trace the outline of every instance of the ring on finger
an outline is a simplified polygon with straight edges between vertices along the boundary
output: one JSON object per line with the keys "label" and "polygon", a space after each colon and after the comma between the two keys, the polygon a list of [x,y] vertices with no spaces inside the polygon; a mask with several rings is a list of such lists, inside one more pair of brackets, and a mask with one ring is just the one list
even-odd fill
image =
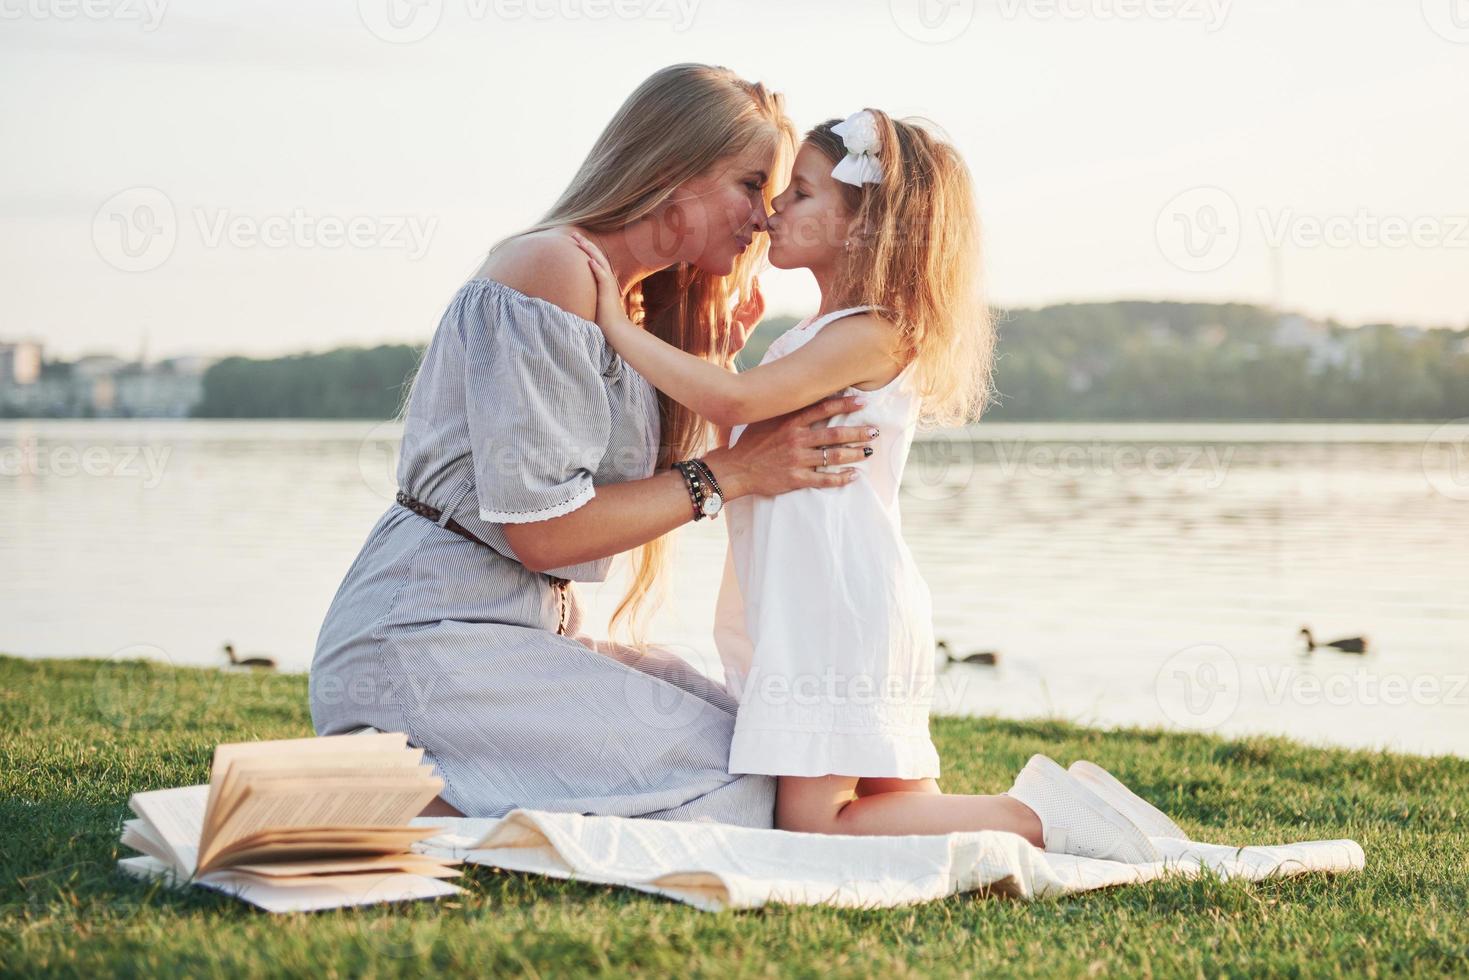
{"label": "ring on finger", "polygon": [[828,463],[827,447],[823,446],[821,450],[822,452],[822,465],[827,467]]}

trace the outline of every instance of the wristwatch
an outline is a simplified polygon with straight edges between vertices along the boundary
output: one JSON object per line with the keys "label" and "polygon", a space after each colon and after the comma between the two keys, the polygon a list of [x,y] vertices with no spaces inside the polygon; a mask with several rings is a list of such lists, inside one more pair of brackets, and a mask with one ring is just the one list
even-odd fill
{"label": "wristwatch", "polygon": [[700,504],[700,509],[703,515],[710,518],[716,518],[722,509],[723,503],[722,492],[712,472],[706,463],[701,459],[696,459],[691,460],[702,473],[709,486],[708,490]]}

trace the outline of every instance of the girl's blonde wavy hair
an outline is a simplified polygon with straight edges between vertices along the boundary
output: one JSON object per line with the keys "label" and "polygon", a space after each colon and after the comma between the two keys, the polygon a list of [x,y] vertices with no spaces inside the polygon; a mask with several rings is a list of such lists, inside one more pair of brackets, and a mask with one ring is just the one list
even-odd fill
{"label": "girl's blonde wavy hair", "polygon": [[[899,353],[904,362],[914,357],[922,405],[917,425],[925,429],[962,425],[978,420],[992,400],[996,323],[984,292],[979,218],[970,173],[956,149],[913,119],[895,120],[880,110],[868,109],[875,118],[880,142],[876,157],[882,169],[882,181],[858,186],[839,181],[857,232],[833,286],[838,307],[872,305],[884,308],[899,328]],[[846,156],[844,141],[831,130],[843,120],[833,118],[811,129],[804,139],[835,164]]]}
{"label": "girl's blonde wavy hair", "polygon": [[[655,212],[686,181],[754,145],[771,161],[764,193],[767,214],[774,198],[776,176],[787,174],[795,148],[797,131],[786,114],[783,96],[719,66],[686,63],[669,66],[652,74],[627,98],[597,140],[559,200],[537,223],[509,238],[570,224],[596,232],[615,232]],[[628,296],[629,315],[666,342],[733,371],[733,311],[750,298],[756,276],[765,266],[769,238],[762,234],[737,258],[730,275],[716,276],[683,263],[650,275]],[[627,623],[634,645],[644,651],[646,625],[664,597],[664,573],[670,557],[670,535],[663,535],[642,546],[633,560],[633,579],[610,619],[610,630]],[[659,392],[661,432],[657,469],[668,469],[674,461],[701,455],[711,443],[711,428],[703,418]]]}

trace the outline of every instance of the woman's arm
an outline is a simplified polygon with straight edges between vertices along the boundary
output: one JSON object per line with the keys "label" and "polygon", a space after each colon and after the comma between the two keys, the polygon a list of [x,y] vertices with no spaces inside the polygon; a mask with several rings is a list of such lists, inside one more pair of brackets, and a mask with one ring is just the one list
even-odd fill
{"label": "woman's arm", "polygon": [[[635,548],[692,520],[692,504],[684,479],[677,470],[671,469],[645,479],[598,486],[592,500],[566,515],[542,521],[501,525],[507,541],[524,567],[537,572],[591,561]],[[727,481],[720,475],[721,487],[730,493]]]}
{"label": "woman's arm", "polygon": [[586,252],[598,286],[597,321],[609,343],[642,376],[673,399],[722,428],[772,418],[810,404],[854,384],[891,372],[897,362],[893,353],[894,327],[874,315],[858,313],[825,327],[813,339],[789,355],[738,374],[673,346],[631,323],[625,315],[617,283],[609,265],[595,245],[579,235],[573,236]]}
{"label": "woman's arm", "polygon": [[[603,558],[641,545],[693,519],[692,502],[681,474],[669,469],[644,479],[597,486],[594,498],[568,514],[541,521],[502,525],[505,536],[520,562],[535,572]],[[861,405],[855,396],[826,401],[749,427],[734,448],[715,448],[702,456],[719,481],[725,501],[752,494],[769,496],[804,487],[841,487],[856,477],[852,468],[836,473],[819,472],[823,446],[828,447],[830,465],[850,464],[865,458],[863,450],[873,439],[867,426],[828,427],[825,423],[834,415],[853,412]]]}
{"label": "woman's arm", "polygon": [[[693,519],[692,505],[682,476],[674,469],[644,479],[597,486],[593,498],[572,512],[542,521],[501,524],[507,541],[525,567],[538,572],[607,557],[641,545]],[[827,427],[830,417],[856,411],[860,406],[857,397],[829,400],[747,428],[736,448],[723,448],[728,434],[726,430],[719,446],[704,455],[727,500],[750,494],[771,496],[802,487],[840,487],[855,478],[855,471],[820,473],[821,447],[829,447],[829,464],[844,465],[863,459],[862,448],[873,441],[866,426]],[[547,231],[508,243],[478,272],[588,320],[595,309],[595,285],[587,279],[582,253],[563,237]]]}

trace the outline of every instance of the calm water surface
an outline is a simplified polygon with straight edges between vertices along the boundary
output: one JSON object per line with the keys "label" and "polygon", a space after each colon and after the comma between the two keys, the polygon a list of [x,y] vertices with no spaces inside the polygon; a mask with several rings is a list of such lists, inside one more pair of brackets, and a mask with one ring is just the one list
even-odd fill
{"label": "calm water surface", "polygon": [[[998,667],[956,665],[939,675],[938,710],[1019,717],[1056,716],[1096,725],[1139,724],[1230,734],[1275,731],[1308,741],[1469,756],[1469,445],[1461,425],[987,424],[916,445],[908,463],[902,504],[905,534],[934,593],[936,633],[959,651],[996,650]],[[222,643],[276,657],[285,669],[306,670],[324,611],[369,528],[391,501],[397,427],[366,422],[0,421],[0,650],[26,656],[151,656],[181,664],[223,664]],[[702,522],[681,530],[671,591],[653,636],[714,674],[720,673],[709,631],[724,549],[723,522]],[[1296,632],[1304,624],[1324,639],[1366,633],[1372,649],[1366,657],[1323,651],[1305,657]],[[594,633],[620,597],[625,563],[609,583],[577,585]]]}

